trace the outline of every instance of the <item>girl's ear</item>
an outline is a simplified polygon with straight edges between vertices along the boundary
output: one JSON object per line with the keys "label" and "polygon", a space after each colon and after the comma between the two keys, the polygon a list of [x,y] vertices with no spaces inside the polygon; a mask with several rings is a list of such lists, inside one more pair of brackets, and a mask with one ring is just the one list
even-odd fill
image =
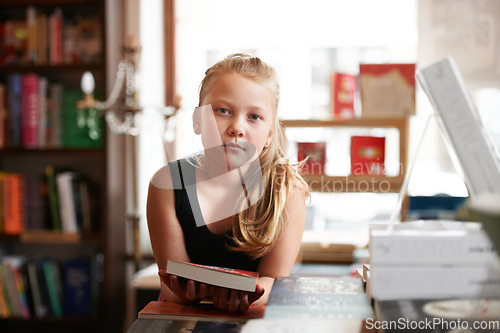
{"label": "girl's ear", "polygon": [[200,108],[198,107],[196,108],[195,109],[193,115],[193,128],[194,132],[196,135],[200,135],[201,133],[201,119]]}

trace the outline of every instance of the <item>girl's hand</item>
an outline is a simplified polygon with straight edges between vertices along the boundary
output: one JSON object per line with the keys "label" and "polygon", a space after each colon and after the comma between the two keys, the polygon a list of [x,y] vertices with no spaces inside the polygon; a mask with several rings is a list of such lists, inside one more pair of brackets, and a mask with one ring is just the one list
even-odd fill
{"label": "girl's hand", "polygon": [[199,283],[193,280],[187,280],[179,277],[175,275],[168,274],[165,270],[160,270],[158,273],[161,279],[168,287],[181,301],[186,302],[198,302],[204,299],[209,296],[213,295],[215,291],[215,287],[208,285],[204,283]]}
{"label": "girl's hand", "polygon": [[243,313],[247,311],[250,305],[261,297],[262,297],[265,291],[259,284],[257,284],[255,292],[248,292],[231,289],[224,288],[220,287],[216,287],[213,296],[212,300],[214,305],[218,308],[224,311],[231,312],[239,312]]}

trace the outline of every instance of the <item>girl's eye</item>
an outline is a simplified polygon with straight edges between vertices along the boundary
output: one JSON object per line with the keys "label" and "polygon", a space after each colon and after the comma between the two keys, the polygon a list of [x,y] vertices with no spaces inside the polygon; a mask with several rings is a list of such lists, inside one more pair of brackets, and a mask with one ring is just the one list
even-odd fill
{"label": "girl's eye", "polygon": [[258,115],[254,114],[250,116],[250,119],[253,120],[258,120],[262,118]]}
{"label": "girl's eye", "polygon": [[218,108],[217,111],[221,114],[228,114],[229,112],[227,109],[223,108]]}

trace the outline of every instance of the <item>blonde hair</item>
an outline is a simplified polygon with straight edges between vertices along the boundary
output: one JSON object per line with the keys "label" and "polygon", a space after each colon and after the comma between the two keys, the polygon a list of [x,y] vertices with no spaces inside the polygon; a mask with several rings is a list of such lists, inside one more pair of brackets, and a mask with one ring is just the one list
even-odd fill
{"label": "blonde hair", "polygon": [[259,157],[260,165],[262,172],[262,186],[255,184],[254,188],[246,188],[247,192],[262,191],[262,196],[258,202],[236,215],[232,222],[233,239],[235,246],[231,249],[245,252],[255,258],[262,257],[270,251],[280,235],[283,225],[283,217],[285,204],[294,189],[303,191],[308,197],[310,189],[298,171],[297,165],[292,165],[285,156],[286,139],[283,127],[277,118],[277,111],[279,100],[279,85],[275,69],[256,57],[245,54],[237,53],[228,56],[211,67],[205,72],[205,76],[200,85],[199,94],[199,106],[210,90],[213,83],[220,76],[230,73],[237,73],[253,80],[267,87],[273,94],[273,112],[275,127],[275,133],[268,147],[263,149]]}

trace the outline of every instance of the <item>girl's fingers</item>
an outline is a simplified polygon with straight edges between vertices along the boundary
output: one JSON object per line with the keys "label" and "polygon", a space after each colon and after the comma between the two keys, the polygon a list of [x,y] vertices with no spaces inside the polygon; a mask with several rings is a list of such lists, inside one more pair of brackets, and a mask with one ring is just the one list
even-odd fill
{"label": "girl's fingers", "polygon": [[200,283],[199,285],[199,289],[198,298],[203,299],[205,299],[208,295],[209,297],[208,290],[208,285],[204,283]]}
{"label": "girl's fingers", "polygon": [[251,304],[262,297],[264,295],[265,291],[265,290],[259,283],[258,285],[257,283],[255,292],[251,293],[250,293],[248,301],[249,301],[249,304]]}
{"label": "girl's fingers", "polygon": [[244,292],[242,292],[240,293],[239,302],[239,311],[242,312],[246,312],[249,308],[250,305],[248,297],[248,293]]}
{"label": "girl's fingers", "polygon": [[228,304],[228,299],[227,301],[228,295],[228,289],[226,288],[218,288],[220,289],[219,298],[218,296],[217,306],[222,310],[227,310]]}
{"label": "girl's fingers", "polygon": [[231,291],[230,289],[230,296],[228,306],[228,311],[231,312],[235,312],[238,310],[239,302],[239,291],[237,290],[232,289]]}
{"label": "girl's fingers", "polygon": [[191,301],[195,299],[196,297],[196,282],[192,280],[188,280],[186,288],[186,292],[185,295],[186,299]]}

